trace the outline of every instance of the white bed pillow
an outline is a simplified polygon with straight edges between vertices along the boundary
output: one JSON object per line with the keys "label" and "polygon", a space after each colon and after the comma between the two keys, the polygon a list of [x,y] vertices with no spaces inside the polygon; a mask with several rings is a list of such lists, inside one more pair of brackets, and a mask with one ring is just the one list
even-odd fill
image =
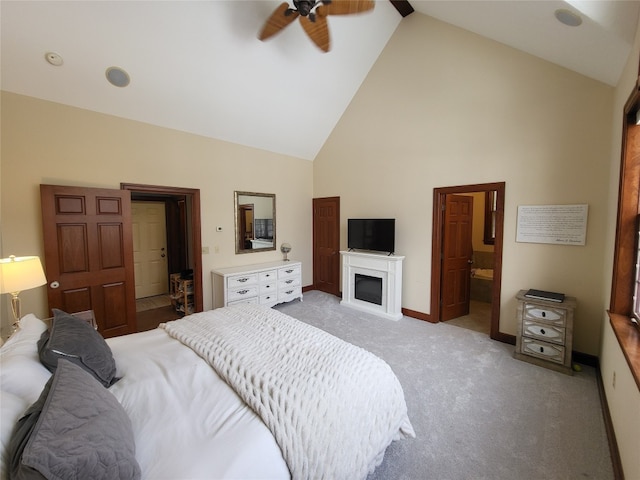
{"label": "white bed pillow", "polygon": [[29,403],[33,403],[38,398],[41,391],[51,374],[41,363],[38,355],[37,342],[42,334],[47,328],[45,323],[30,313],[22,318],[19,329],[14,333],[0,349],[0,361],[2,365],[0,372],[0,389],[26,399]]}
{"label": "white bed pillow", "polygon": [[6,446],[16,423],[30,405],[38,399],[51,374],[40,362],[37,349],[37,342],[42,334],[48,328],[45,323],[30,313],[22,318],[20,323],[21,327],[0,347],[0,417],[1,433],[0,444],[2,449],[0,453],[0,478],[6,478],[7,456]]}

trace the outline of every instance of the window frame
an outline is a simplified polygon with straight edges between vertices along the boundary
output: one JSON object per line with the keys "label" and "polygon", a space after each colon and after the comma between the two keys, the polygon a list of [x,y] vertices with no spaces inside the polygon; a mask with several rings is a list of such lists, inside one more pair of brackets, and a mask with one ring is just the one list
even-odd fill
{"label": "window frame", "polygon": [[618,198],[618,206],[610,303],[608,314],[612,328],[620,345],[638,389],[640,389],[640,329],[632,321],[634,309],[634,294],[638,272],[635,266],[639,250],[637,239],[638,226],[637,219],[640,214],[640,125],[636,124],[637,115],[640,110],[640,81],[638,81],[624,107],[622,149]]}

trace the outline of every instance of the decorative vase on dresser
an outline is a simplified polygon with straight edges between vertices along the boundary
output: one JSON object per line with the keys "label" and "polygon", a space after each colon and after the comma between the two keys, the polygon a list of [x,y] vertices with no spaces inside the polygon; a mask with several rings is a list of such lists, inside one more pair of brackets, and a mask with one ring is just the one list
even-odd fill
{"label": "decorative vase on dresser", "polygon": [[287,302],[299,298],[302,302],[301,269],[301,262],[291,261],[277,261],[266,263],[235,267],[220,268],[212,270],[213,290],[213,309],[240,303],[248,303],[259,304],[271,307],[277,304]]}
{"label": "decorative vase on dresser", "polygon": [[577,303],[574,297],[565,297],[561,303],[537,298],[530,298],[526,296],[528,290],[520,290],[516,297],[518,303],[517,310],[517,317],[518,325],[514,358],[571,375],[573,373],[572,366],[572,346],[574,313]]}

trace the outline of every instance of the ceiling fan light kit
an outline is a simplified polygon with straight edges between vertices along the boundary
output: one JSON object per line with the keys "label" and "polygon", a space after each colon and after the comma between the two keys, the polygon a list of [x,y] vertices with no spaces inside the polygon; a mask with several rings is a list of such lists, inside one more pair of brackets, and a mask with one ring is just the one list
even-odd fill
{"label": "ceiling fan light kit", "polygon": [[280,4],[265,23],[259,35],[259,39],[264,41],[282,30],[298,18],[304,30],[309,37],[322,51],[327,52],[331,49],[330,38],[327,20],[327,15],[339,15],[354,14],[372,10],[376,3],[372,0],[320,0],[316,1],[302,0],[293,0],[293,8],[286,2]]}

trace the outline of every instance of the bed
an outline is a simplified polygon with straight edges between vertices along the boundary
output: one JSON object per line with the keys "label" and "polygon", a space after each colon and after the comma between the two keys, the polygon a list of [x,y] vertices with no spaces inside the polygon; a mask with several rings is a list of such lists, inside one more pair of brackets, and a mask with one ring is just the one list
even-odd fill
{"label": "bed", "polygon": [[[239,305],[191,315],[149,331],[105,340],[85,323],[58,312],[51,329],[34,315],[24,316],[20,328],[0,349],[0,392],[2,451],[1,474],[4,479],[12,468],[26,468],[27,458],[37,458],[28,470],[58,471],[68,467],[68,456],[82,449],[79,468],[91,469],[91,478],[196,479],[363,479],[381,463],[387,446],[393,441],[415,436],[407,412],[402,388],[388,365],[372,354],[273,309],[250,305]],[[51,340],[40,336],[60,337],[64,321],[95,339],[61,349],[49,346],[55,357],[46,368],[44,351]],[[91,365],[99,349],[105,350],[95,369]],[[30,421],[29,436],[15,440]],[[71,355],[65,348],[75,348],[86,351]],[[43,443],[46,453],[37,453],[38,442]],[[54,450],[56,441],[61,444],[65,454]],[[16,444],[30,448],[16,452]],[[63,445],[66,440],[82,445]],[[77,390],[66,390],[68,384]]]}

